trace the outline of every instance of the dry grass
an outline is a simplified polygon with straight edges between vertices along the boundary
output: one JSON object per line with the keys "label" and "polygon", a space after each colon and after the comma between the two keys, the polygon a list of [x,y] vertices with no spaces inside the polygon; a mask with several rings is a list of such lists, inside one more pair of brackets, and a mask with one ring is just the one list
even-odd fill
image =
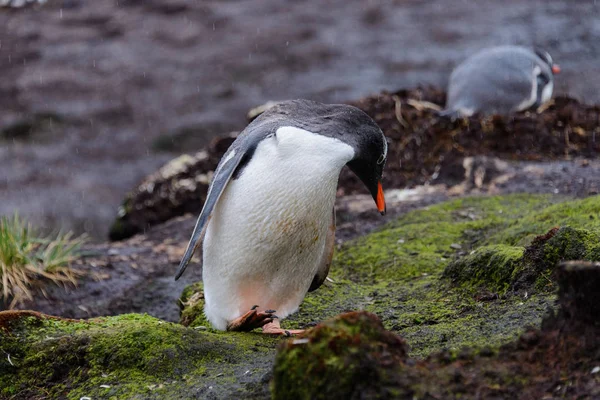
{"label": "dry grass", "polygon": [[75,285],[77,277],[80,273],[70,268],[71,263],[79,253],[81,246],[85,241],[85,237],[73,238],[71,233],[64,234],[60,233],[50,238],[37,238],[30,225],[25,222],[16,214],[12,217],[0,217],[0,295],[4,303],[8,303],[11,310],[20,301],[24,299],[33,299],[34,289],[39,289],[44,293],[44,286],[50,282],[64,285],[71,284]]}

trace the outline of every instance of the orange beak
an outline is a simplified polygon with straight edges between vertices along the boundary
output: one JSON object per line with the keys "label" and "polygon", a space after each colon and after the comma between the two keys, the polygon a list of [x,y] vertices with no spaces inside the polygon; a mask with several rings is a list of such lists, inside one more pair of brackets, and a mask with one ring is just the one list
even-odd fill
{"label": "orange beak", "polygon": [[377,208],[381,215],[385,215],[386,211],[386,206],[384,194],[381,182],[378,182],[378,189],[377,193],[376,202]]}
{"label": "orange beak", "polygon": [[558,64],[554,64],[552,67],[552,73],[555,74],[559,74],[561,71],[561,69],[559,65]]}

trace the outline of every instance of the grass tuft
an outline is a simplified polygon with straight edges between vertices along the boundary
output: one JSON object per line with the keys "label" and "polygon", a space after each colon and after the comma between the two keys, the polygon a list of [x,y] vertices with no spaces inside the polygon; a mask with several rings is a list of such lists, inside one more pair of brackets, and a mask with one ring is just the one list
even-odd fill
{"label": "grass tuft", "polygon": [[70,269],[70,264],[80,252],[80,249],[86,239],[84,235],[74,239],[71,233],[59,233],[53,237],[41,238],[36,237],[34,230],[16,214],[12,217],[4,216],[0,218],[0,295],[4,303],[10,304],[7,308],[11,309],[23,299],[33,300],[33,288],[39,288],[44,294],[43,285],[49,282],[59,284],[76,284],[77,277],[81,272]]}

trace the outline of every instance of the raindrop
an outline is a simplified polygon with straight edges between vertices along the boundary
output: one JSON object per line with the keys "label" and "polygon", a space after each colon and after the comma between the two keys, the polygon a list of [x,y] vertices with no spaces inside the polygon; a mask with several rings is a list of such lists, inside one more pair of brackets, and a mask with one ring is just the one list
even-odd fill
{"label": "raindrop", "polygon": [[59,16],[61,20],[63,17],[63,10],[61,7],[60,12],[60,16]]}

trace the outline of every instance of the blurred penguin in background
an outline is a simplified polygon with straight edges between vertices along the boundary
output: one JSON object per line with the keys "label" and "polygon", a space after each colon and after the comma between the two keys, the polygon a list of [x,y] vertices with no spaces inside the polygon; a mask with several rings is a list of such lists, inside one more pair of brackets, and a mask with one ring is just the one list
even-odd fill
{"label": "blurred penguin in background", "polygon": [[525,47],[517,46],[500,46],[482,50],[470,57],[456,67],[452,73],[449,82],[446,109],[440,113],[447,116],[460,117],[471,116],[476,113],[487,114],[508,114],[532,108],[537,108],[551,99],[553,88],[554,74],[560,73],[560,67],[554,63],[549,53],[540,49],[533,50]]}

